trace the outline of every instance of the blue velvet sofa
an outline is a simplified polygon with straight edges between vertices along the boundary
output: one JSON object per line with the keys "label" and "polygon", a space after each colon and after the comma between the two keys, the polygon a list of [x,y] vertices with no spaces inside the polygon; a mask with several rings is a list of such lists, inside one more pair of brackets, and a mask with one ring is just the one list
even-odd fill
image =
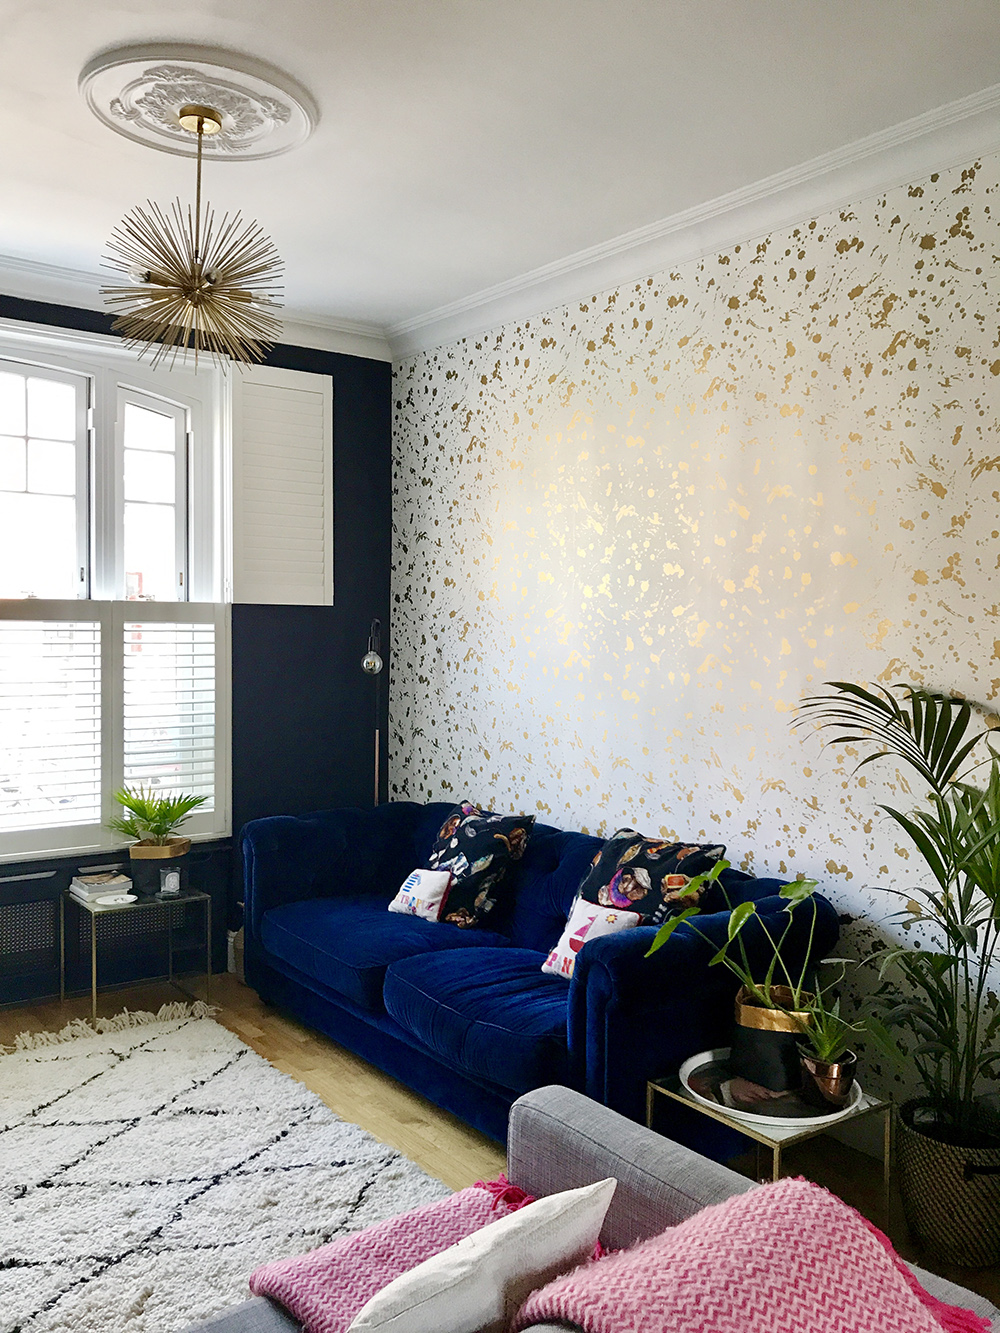
{"label": "blue velvet sofa", "polygon": [[[424,864],[451,805],[398,802],[366,810],[346,809],[257,820],[245,826],[241,840],[245,874],[245,966],[247,981],[267,1003],[278,1005],[482,1131],[503,1142],[510,1105],[524,1092],[552,1083],[568,1085],[633,1119],[644,1120],[647,1079],[673,1072],[688,1055],[728,1042],[736,982],[725,967],[709,968],[710,947],[683,926],[655,956],[644,958],[655,929],[640,927],[594,940],[581,949],[570,981],[539,971],[564,926],[576,891],[602,839],[536,824],[523,860],[511,870],[511,891],[489,915],[489,928],[466,929],[387,911],[387,904],[411,870]],[[722,875],[731,903],[754,898],[763,917],[783,926],[785,901],[776,896],[781,883],[727,870]],[[673,1136],[714,1156],[730,1155],[736,1145],[711,1121],[679,1106],[668,1128]],[[815,958],[828,953],[838,935],[833,906],[817,895],[819,914],[813,945]],[[797,908],[788,954],[801,959],[807,946],[810,907]],[[728,913],[702,917],[701,928],[721,943]],[[755,951],[762,940],[750,929],[747,944]]]}

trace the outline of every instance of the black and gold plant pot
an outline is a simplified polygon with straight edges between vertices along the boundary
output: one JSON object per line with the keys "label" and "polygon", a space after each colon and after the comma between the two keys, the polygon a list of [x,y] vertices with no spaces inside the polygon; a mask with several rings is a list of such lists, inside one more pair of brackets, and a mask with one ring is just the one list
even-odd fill
{"label": "black and gold plant pot", "polygon": [[773,1001],[785,1009],[768,1008],[758,1002],[746,988],[741,988],[735,999],[735,1024],[729,1062],[733,1074],[776,1092],[795,1090],[801,1088],[802,1078],[800,1059],[801,1024],[807,1026],[811,1020],[808,1012],[791,1010],[795,998],[788,987],[772,986],[768,992]]}
{"label": "black and gold plant pot", "polygon": [[149,842],[139,842],[129,847],[130,861],[130,874],[134,890],[140,897],[149,897],[159,893],[161,886],[161,870],[177,870],[181,890],[187,888],[187,865],[184,859],[191,846],[191,839],[184,837],[173,837],[165,844],[156,844]]}

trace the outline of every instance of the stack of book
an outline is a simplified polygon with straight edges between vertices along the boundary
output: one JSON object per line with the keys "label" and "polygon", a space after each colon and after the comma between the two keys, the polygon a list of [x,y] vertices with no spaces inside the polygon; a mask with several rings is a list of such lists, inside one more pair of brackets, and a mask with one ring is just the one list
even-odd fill
{"label": "stack of book", "polygon": [[131,879],[117,871],[99,873],[77,876],[72,879],[70,886],[70,894],[82,902],[92,903],[98,898],[108,894],[129,893],[132,887]]}

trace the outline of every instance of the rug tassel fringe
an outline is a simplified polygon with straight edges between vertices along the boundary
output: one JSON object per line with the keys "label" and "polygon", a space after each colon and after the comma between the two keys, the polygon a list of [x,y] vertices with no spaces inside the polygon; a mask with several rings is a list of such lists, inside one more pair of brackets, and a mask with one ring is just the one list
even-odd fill
{"label": "rug tassel fringe", "polygon": [[36,1050],[63,1044],[74,1040],[123,1031],[155,1023],[190,1018],[198,1019],[210,1017],[219,1011],[215,1007],[198,1000],[191,1003],[179,1001],[162,1004],[157,1012],[124,1010],[113,1017],[99,1017],[94,1022],[81,1018],[74,1019],[58,1031],[24,1032],[16,1036],[12,1046],[0,1046],[0,1053],[6,1054]]}

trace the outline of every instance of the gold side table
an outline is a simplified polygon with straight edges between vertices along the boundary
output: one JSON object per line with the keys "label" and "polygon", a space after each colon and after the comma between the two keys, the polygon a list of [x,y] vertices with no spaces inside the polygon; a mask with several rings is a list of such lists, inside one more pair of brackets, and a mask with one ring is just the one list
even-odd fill
{"label": "gold side table", "polygon": [[745,1122],[723,1106],[710,1106],[696,1099],[683,1085],[676,1074],[663,1079],[651,1080],[647,1083],[646,1123],[651,1129],[655,1099],[660,1096],[673,1099],[753,1140],[756,1146],[756,1177],[761,1180],[761,1148],[769,1148],[772,1154],[771,1177],[774,1182],[781,1178],[783,1149],[822,1135],[832,1128],[878,1113],[883,1114],[883,1200],[885,1231],[889,1232],[892,1135],[892,1103],[864,1093],[855,1108],[833,1123],[802,1126],[775,1121],[772,1125]]}
{"label": "gold side table", "polygon": [[[179,985],[175,977],[174,959],[177,949],[174,933],[174,913],[169,910],[179,905],[200,903],[203,909],[205,973],[205,1002],[209,1001],[212,964],[212,919],[210,894],[189,889],[168,897],[139,897],[132,903],[110,906],[100,906],[92,902],[85,902],[66,890],[60,898],[60,1000],[65,1001],[66,945],[66,904],[71,903],[83,914],[89,917],[89,935],[92,1020],[96,1020],[99,985],[99,938],[98,919],[128,913],[134,914],[167,911],[166,971],[162,976],[174,987],[192,998],[199,998]],[[136,980],[155,980],[159,977]]]}

